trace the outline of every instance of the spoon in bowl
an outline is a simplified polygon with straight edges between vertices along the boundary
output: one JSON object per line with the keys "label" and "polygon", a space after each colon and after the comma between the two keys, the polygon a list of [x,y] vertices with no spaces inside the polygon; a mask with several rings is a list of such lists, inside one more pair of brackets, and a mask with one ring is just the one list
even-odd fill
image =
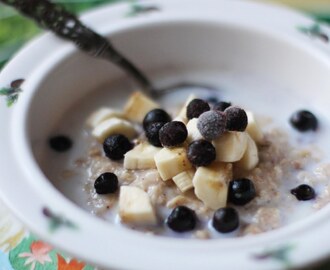
{"label": "spoon in bowl", "polygon": [[128,75],[141,87],[141,90],[150,96],[154,97],[183,88],[199,88],[207,90],[216,90],[215,88],[205,85],[189,83],[183,83],[172,85],[168,87],[160,89],[155,88],[153,84],[143,72],[120,52],[118,51],[108,39],[94,31],[85,25],[74,15],[59,5],[46,0],[0,0],[2,2],[13,7],[24,15],[36,21],[41,27],[49,30],[58,36],[72,42],[81,50],[87,53],[91,56],[107,60],[113,63],[123,70]]}

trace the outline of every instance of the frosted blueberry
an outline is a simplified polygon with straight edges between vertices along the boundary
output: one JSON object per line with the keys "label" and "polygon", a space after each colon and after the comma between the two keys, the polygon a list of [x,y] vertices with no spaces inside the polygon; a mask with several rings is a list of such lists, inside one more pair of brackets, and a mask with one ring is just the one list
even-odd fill
{"label": "frosted blueberry", "polygon": [[219,111],[211,110],[212,111],[203,112],[205,113],[201,114],[199,118],[198,117],[197,127],[202,136],[207,140],[213,140],[222,135],[226,130],[226,117],[224,113]]}

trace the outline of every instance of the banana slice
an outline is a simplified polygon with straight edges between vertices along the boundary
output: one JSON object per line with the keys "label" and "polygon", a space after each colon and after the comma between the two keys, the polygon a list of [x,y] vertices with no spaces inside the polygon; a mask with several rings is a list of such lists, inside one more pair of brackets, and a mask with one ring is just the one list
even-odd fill
{"label": "banana slice", "polygon": [[193,184],[195,193],[198,198],[208,207],[215,210],[222,207],[226,206],[228,189],[227,184],[232,178],[232,164],[228,163],[215,163],[210,166],[206,167],[199,167],[196,172],[193,179]]}
{"label": "banana slice", "polygon": [[127,169],[152,169],[156,168],[154,157],[161,149],[151,145],[148,143],[144,142],[140,144],[139,144],[125,154],[124,159],[124,168]]}
{"label": "banana slice", "polygon": [[192,180],[195,173],[196,172],[192,169],[187,171],[182,172],[175,176],[173,178],[174,183],[175,183],[180,190],[180,191],[184,193],[186,191],[194,187],[193,186]]}
{"label": "banana slice", "polygon": [[247,149],[246,150],[241,160],[234,164],[239,168],[245,170],[251,170],[255,168],[259,162],[258,149],[256,144],[252,138],[248,135]]}
{"label": "banana slice", "polygon": [[87,120],[87,125],[92,128],[94,128],[98,125],[105,120],[115,117],[118,118],[122,118],[123,116],[123,114],[121,112],[114,110],[110,108],[103,107],[92,113],[88,119]]}
{"label": "banana slice", "polygon": [[134,138],[136,134],[136,131],[133,125],[129,122],[125,120],[114,117],[109,119],[102,122],[98,125],[92,130],[92,135],[98,139],[102,144],[106,138],[111,135],[118,134],[122,134],[129,138],[130,139]]}
{"label": "banana slice", "polygon": [[183,123],[187,124],[188,120],[187,115],[186,116],[187,112],[187,107],[192,100],[198,97],[195,96],[197,95],[192,94],[190,95],[189,95],[184,105],[177,116]]}
{"label": "banana slice", "polygon": [[197,127],[198,118],[193,118],[188,122],[186,127],[187,127],[188,134],[187,141],[189,143],[196,140],[203,139],[203,137]]}
{"label": "banana slice", "polygon": [[160,108],[160,105],[156,103],[152,100],[140,92],[136,92],[131,95],[124,108],[124,114],[126,118],[132,121],[143,123],[142,122],[146,114],[150,111],[156,108]]}
{"label": "banana slice", "polygon": [[252,138],[256,143],[262,143],[264,137],[261,129],[255,118],[254,114],[252,112],[248,111],[246,111],[246,112],[248,119],[248,125],[246,130]]}
{"label": "banana slice", "polygon": [[164,148],[159,151],[155,156],[155,161],[157,169],[161,177],[164,181],[168,180],[175,176],[184,171],[186,171],[192,168],[192,166],[187,157],[185,148],[179,147],[181,148]]}
{"label": "banana slice", "polygon": [[243,156],[246,150],[247,146],[248,137],[246,132],[227,132],[212,142],[216,149],[216,160],[222,162],[235,162],[240,160]]}
{"label": "banana slice", "polygon": [[124,223],[128,223],[138,225],[154,225],[158,222],[153,208],[151,204],[150,199],[147,193],[141,189],[137,187],[131,186],[123,186],[120,188],[119,205],[119,215],[121,219]]}

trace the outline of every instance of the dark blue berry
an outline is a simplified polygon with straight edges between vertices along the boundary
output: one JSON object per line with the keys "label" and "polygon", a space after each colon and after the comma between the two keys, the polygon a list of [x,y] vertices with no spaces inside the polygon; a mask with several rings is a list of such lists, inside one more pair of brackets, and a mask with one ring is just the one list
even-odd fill
{"label": "dark blue berry", "polygon": [[194,99],[188,104],[187,109],[187,113],[186,115],[188,119],[198,118],[201,114],[205,112],[210,110],[210,107],[208,103],[201,99]]}
{"label": "dark blue berry", "polygon": [[161,109],[155,109],[150,111],[149,111],[144,118],[143,123],[143,128],[146,130],[148,126],[149,125],[156,122],[161,122],[166,123],[171,121],[171,118],[168,113]]}
{"label": "dark blue berry", "polygon": [[52,149],[58,152],[63,152],[67,151],[71,148],[73,144],[72,140],[68,137],[64,135],[57,135],[59,136],[55,136],[49,139],[49,144]]}
{"label": "dark blue berry", "polygon": [[226,110],[224,109],[226,109],[231,106],[231,103],[227,102],[219,101],[221,102],[217,102],[215,105],[214,103],[213,110],[217,110],[222,112]]}
{"label": "dark blue berry", "polygon": [[246,112],[242,109],[238,107],[231,106],[231,107],[226,108],[224,112],[226,115],[226,129],[230,131],[236,131],[241,132],[245,131],[246,128],[248,124],[248,120]]}
{"label": "dark blue berry", "polygon": [[191,209],[187,207],[183,206],[179,206],[175,208],[174,208],[170,215],[168,217],[166,221],[166,223],[170,229],[171,229],[176,232],[184,232],[193,230],[196,227],[197,219],[195,212]]}
{"label": "dark blue berry", "polygon": [[118,180],[117,176],[113,173],[109,172],[105,173],[104,173],[99,176],[94,183],[94,187],[97,194],[107,194],[114,193],[117,191],[118,187]]}
{"label": "dark blue berry", "polygon": [[228,207],[224,207],[226,208],[221,208],[216,211],[215,212],[212,220],[212,224],[213,226],[218,232],[223,233],[227,233],[231,232],[235,230],[239,227],[239,217],[237,212],[234,208]]}
{"label": "dark blue berry", "polygon": [[189,144],[187,151],[187,156],[189,160],[193,165],[198,166],[206,166],[211,164],[216,158],[216,150],[214,146],[209,141],[203,140],[198,140]]}
{"label": "dark blue berry", "polygon": [[185,124],[179,121],[174,121],[167,123],[160,129],[159,134],[159,138],[162,145],[162,146],[167,147],[173,147],[181,144],[186,140],[188,133]]}
{"label": "dark blue berry", "polygon": [[318,121],[314,114],[309,111],[305,110],[300,110],[293,114],[290,119],[290,122],[293,127],[299,131],[304,132],[309,131],[313,131],[317,130],[318,126]]}
{"label": "dark blue berry", "polygon": [[160,129],[164,126],[165,123],[161,122],[156,122],[148,125],[146,129],[146,133],[145,133],[148,140],[150,144],[151,144],[157,147],[161,147],[162,145],[159,138],[159,133]]}
{"label": "dark blue berry", "polygon": [[112,135],[105,139],[104,143],[103,144],[103,148],[106,156],[112,160],[118,160],[123,159],[124,155],[125,154],[130,150],[134,147],[133,146],[126,136],[119,134],[115,135]]}
{"label": "dark blue berry", "polygon": [[228,197],[228,201],[236,205],[244,205],[248,203],[253,200],[256,196],[256,192],[255,187],[252,181],[248,179],[244,178],[240,178],[242,179],[238,179],[230,181],[229,186]]}
{"label": "dark blue berry", "polygon": [[316,195],[314,189],[308,185],[304,184],[301,185],[291,190],[291,194],[293,194],[297,199],[301,201],[305,201],[309,200],[314,199]]}
{"label": "dark blue berry", "polygon": [[214,96],[211,96],[207,98],[206,101],[211,104],[215,104],[219,102],[218,98]]}

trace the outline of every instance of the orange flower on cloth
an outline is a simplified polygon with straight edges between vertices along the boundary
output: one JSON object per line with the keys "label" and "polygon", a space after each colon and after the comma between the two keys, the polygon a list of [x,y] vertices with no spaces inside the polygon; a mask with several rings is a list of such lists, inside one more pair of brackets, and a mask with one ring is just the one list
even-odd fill
{"label": "orange flower on cloth", "polygon": [[43,265],[47,262],[51,262],[52,261],[49,255],[49,253],[52,249],[53,248],[49,245],[40,241],[36,241],[32,243],[30,248],[31,252],[26,252],[19,254],[20,259],[21,258],[27,258],[27,259],[24,264],[25,265],[31,264],[31,270],[34,270],[37,262]]}
{"label": "orange flower on cloth", "polygon": [[58,270],[82,270],[85,266],[85,264],[77,261],[77,260],[74,259],[68,262],[66,262],[66,261],[61,255],[57,254],[58,262]]}

